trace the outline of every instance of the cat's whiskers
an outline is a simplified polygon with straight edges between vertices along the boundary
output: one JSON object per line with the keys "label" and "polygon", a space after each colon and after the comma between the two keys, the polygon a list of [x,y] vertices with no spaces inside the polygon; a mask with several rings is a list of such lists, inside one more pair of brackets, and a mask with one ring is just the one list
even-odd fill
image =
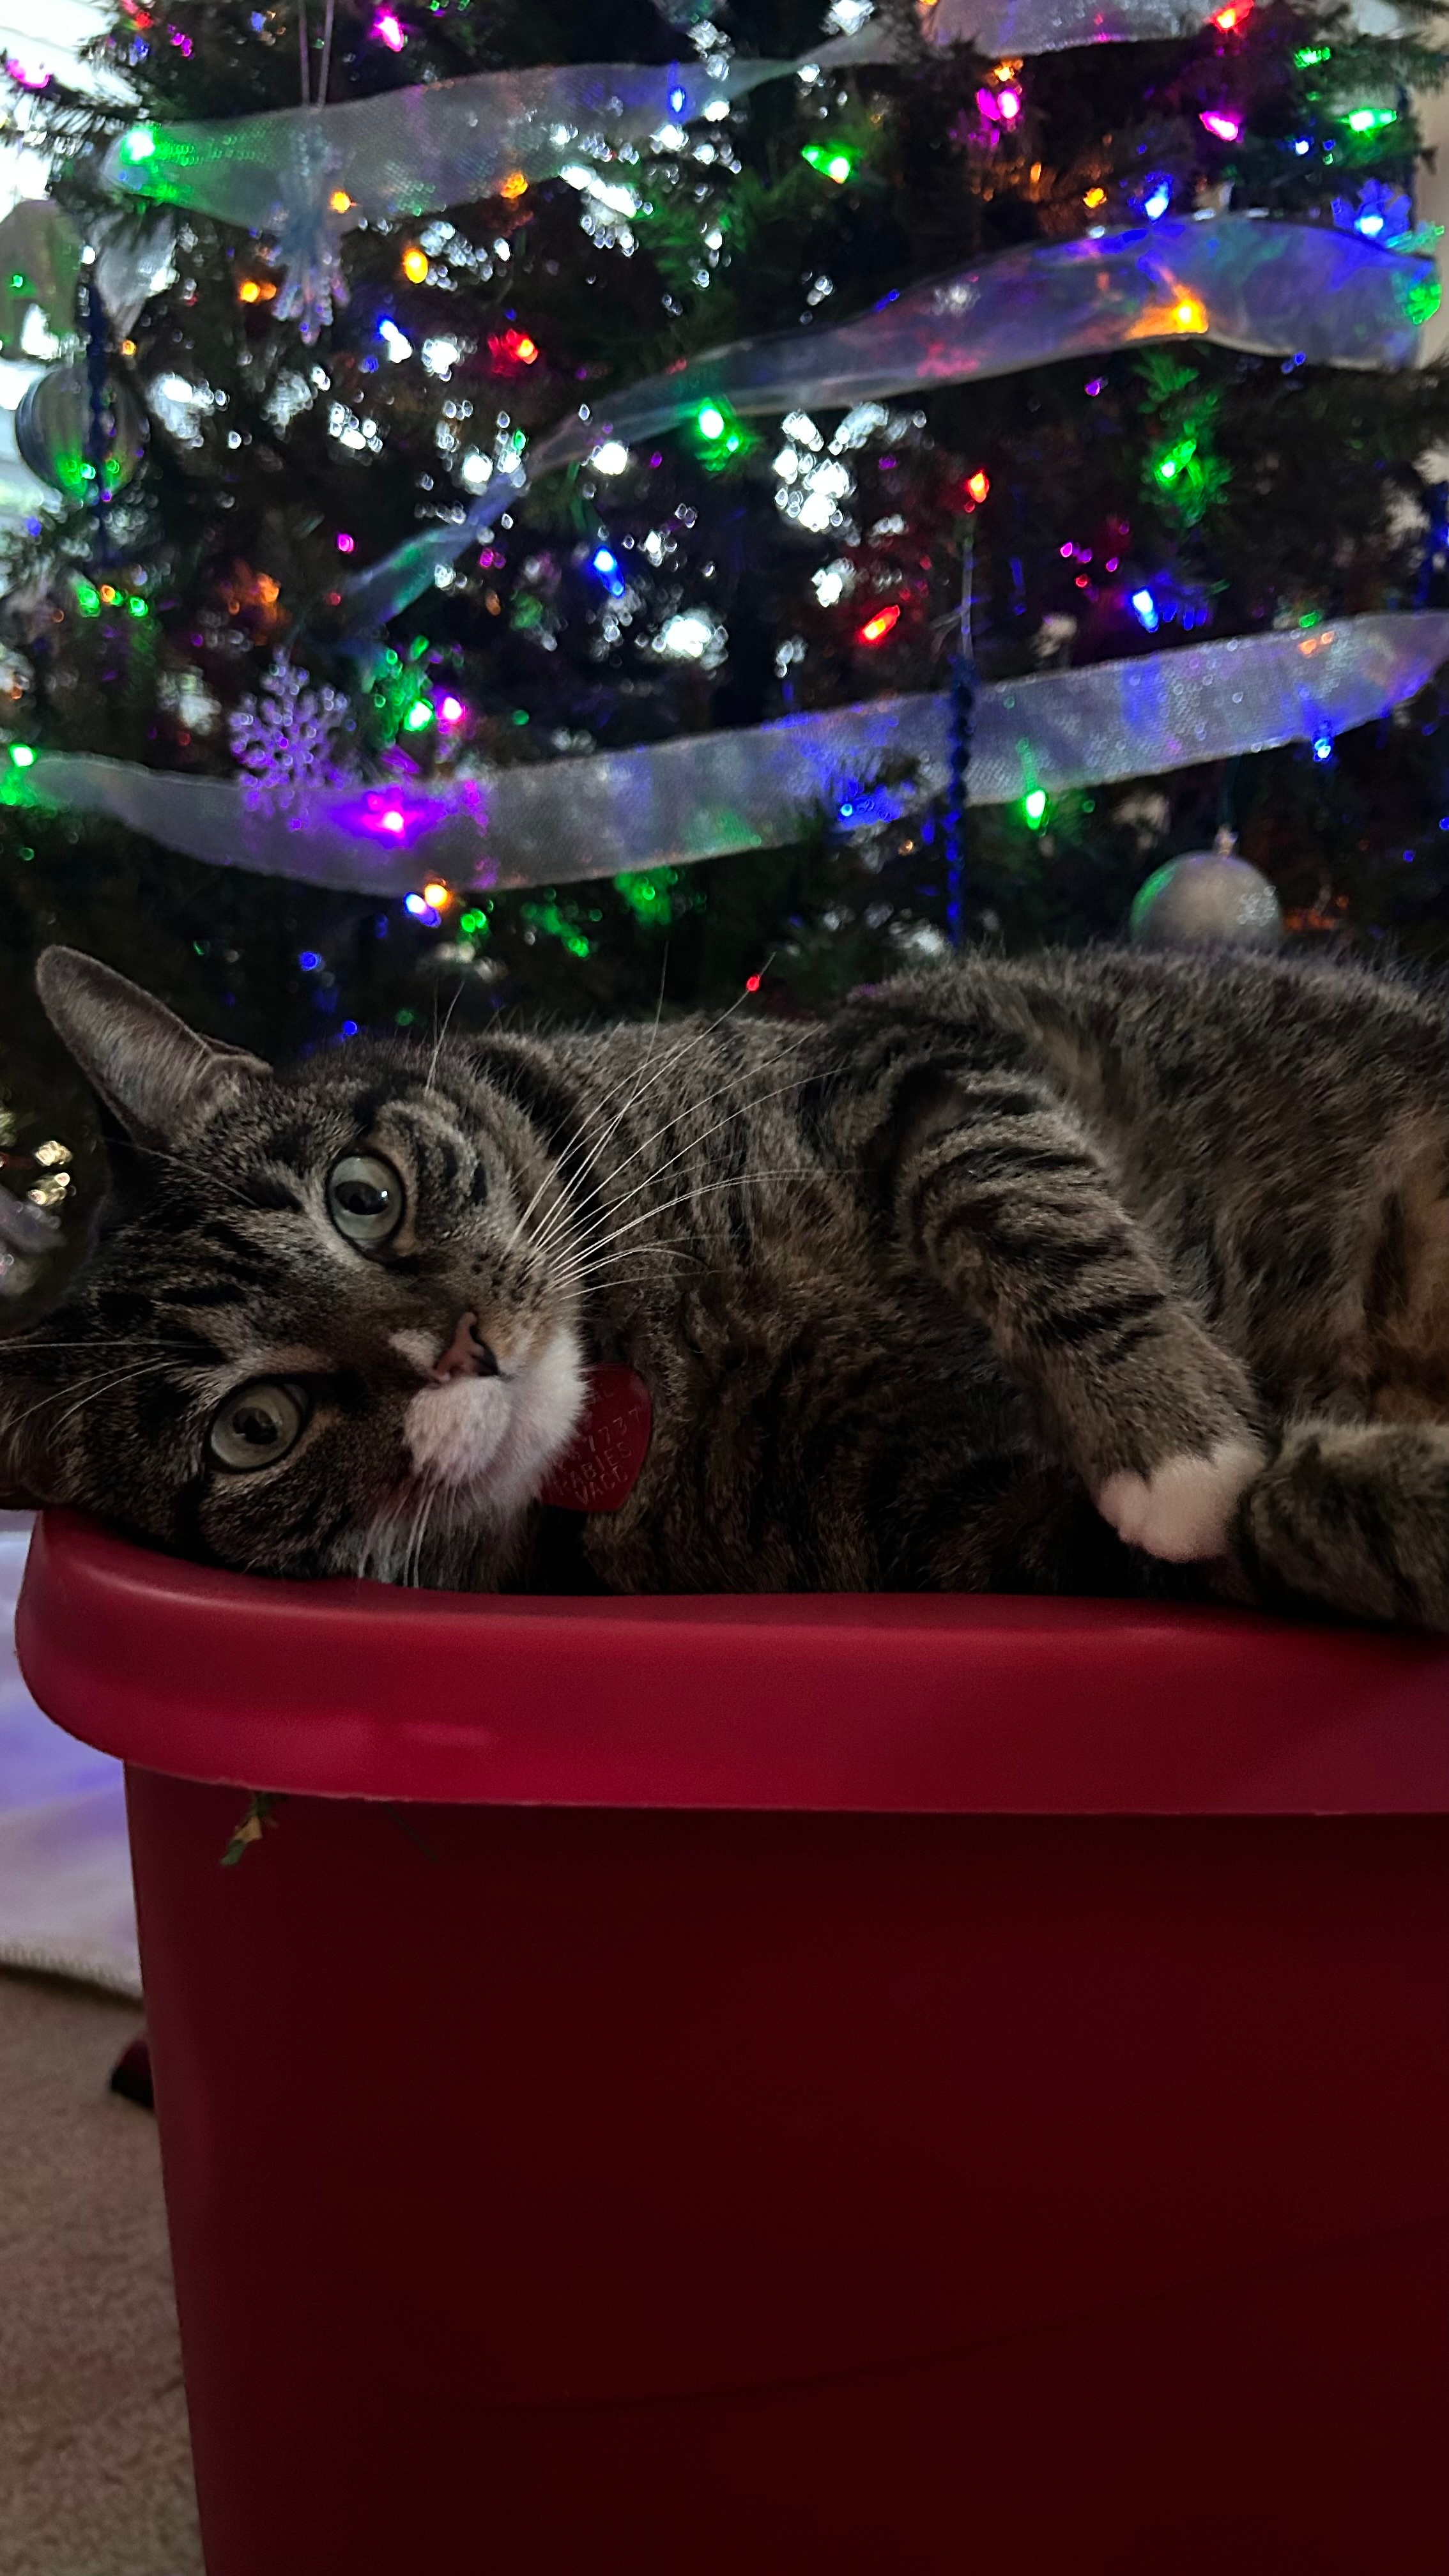
{"label": "cat's whiskers", "polygon": [[[602,1249],[676,1207],[693,1204],[703,1197],[725,1190],[755,1186],[765,1180],[813,1178],[806,1168],[765,1171],[732,1176],[694,1186],[631,1220],[603,1240]],[[562,1265],[551,1275],[551,1283],[564,1284],[574,1278],[588,1276],[586,1267]],[[586,1254],[591,1254],[594,1247],[585,1247]]]}
{"label": "cat's whiskers", "polygon": [[[171,1366],[169,1358],[133,1364],[120,1370],[102,1373],[87,1380],[77,1401],[47,1427],[47,1436],[52,1439],[76,1415],[101,1396],[143,1376]],[[73,1383],[50,1392],[29,1407],[16,1421],[5,1424],[5,1437],[10,1441],[32,1419],[48,1405],[58,1402],[74,1392]]]}
{"label": "cat's whiskers", "polygon": [[437,1021],[437,1008],[436,991],[434,998],[434,1042],[424,1085],[425,1089],[430,1092],[434,1090],[438,1063],[452,1017],[462,993],[463,983],[460,978],[449,1003],[440,1028]]}
{"label": "cat's whiskers", "polygon": [[[670,1049],[657,1068],[653,1068],[653,1053],[659,1025],[658,1012],[651,1034],[650,1047],[636,1079],[631,1074],[609,1088],[598,1101],[588,1105],[583,1113],[586,1121],[600,1114],[632,1078],[633,1087],[621,1108],[592,1146],[582,1166],[570,1175],[558,1206],[545,1221],[544,1233],[557,1217],[561,1219],[575,1199],[583,1181],[610,1139],[648,1085],[660,1083],[694,1052],[707,1043],[741,1005],[745,997],[741,995],[702,1030]],[[642,1142],[620,1168],[627,1169],[627,1164],[688,1112],[682,1110]],[[578,1136],[565,1147],[553,1168],[554,1174],[561,1174],[568,1156],[576,1151],[586,1131],[581,1127]],[[547,1179],[535,1193],[515,1230],[514,1240],[547,1185]],[[706,1106],[711,1099],[719,1097],[726,1086],[722,1085],[703,1102],[692,1106]]]}
{"label": "cat's whiskers", "polygon": [[402,1581],[405,1587],[420,1588],[422,1550],[439,1489],[435,1481],[430,1480],[422,1486],[404,1562]]}
{"label": "cat's whiskers", "polygon": [[34,1337],[0,1339],[0,1361],[10,1352],[86,1350],[91,1352],[130,1348],[156,1348],[181,1353],[195,1350],[195,1343],[152,1336],[88,1336],[70,1340],[59,1340],[39,1333]]}
{"label": "cat's whiskers", "polygon": [[169,1164],[186,1175],[201,1192],[222,1192],[235,1204],[254,1214],[260,1213],[255,1203],[238,1184],[228,1181],[211,1167],[199,1164],[191,1159],[154,1146],[135,1143],[133,1139],[133,1150],[153,1160]]}
{"label": "cat's whiskers", "polygon": [[[663,984],[644,1064],[637,1070],[631,1066],[628,1072],[606,1090],[598,1100],[585,1105],[581,1127],[558,1154],[519,1217],[503,1253],[507,1256],[537,1205],[551,1185],[562,1178],[570,1157],[583,1148],[588,1121],[602,1113],[621,1091],[628,1090],[628,1097],[590,1153],[590,1162],[626,1114],[648,1081],[662,1012]],[[589,1166],[587,1161],[581,1172],[569,1175],[569,1191],[581,1180]],[[665,1060],[661,1073],[677,1060],[681,1050],[676,1047]]]}
{"label": "cat's whiskers", "polygon": [[[799,1087],[794,1076],[789,1082],[736,1101],[727,1115],[688,1140],[654,1170],[638,1187],[613,1203],[606,1213],[611,1214],[650,1186],[653,1180],[697,1149],[708,1137],[772,1099],[782,1097]],[[729,1093],[731,1083],[727,1081],[675,1114],[639,1141],[611,1175],[614,1183],[675,1127],[687,1118],[700,1114]],[[559,1209],[552,1211],[533,1242],[536,1251],[547,1251],[571,1212],[567,1194]]]}
{"label": "cat's whiskers", "polygon": [[[636,1142],[615,1173],[615,1178],[685,1119],[698,1114],[726,1095],[734,1078],[733,1073],[701,1098],[689,1102]],[[649,1080],[657,1084],[674,1072],[689,1055],[708,1042],[738,1004],[734,1004],[693,1038],[670,1051]],[[643,1091],[648,1070],[646,1064],[646,1075],[642,1075],[632,1094],[593,1149],[589,1158],[591,1164]],[[570,1188],[565,1197],[572,1195],[582,1174],[570,1175]],[[803,1032],[795,1044],[803,1045],[810,1032]],[[743,1102],[742,1109],[752,1104]]]}
{"label": "cat's whiskers", "polygon": [[[649,1190],[669,1171],[697,1150],[714,1134],[731,1125],[748,1110],[758,1109],[770,1100],[782,1097],[799,1087],[793,1080],[736,1105],[727,1116],[716,1121],[662,1162],[641,1182],[612,1203],[607,1213],[611,1216]],[[726,1185],[739,1185],[745,1175],[736,1175]]]}

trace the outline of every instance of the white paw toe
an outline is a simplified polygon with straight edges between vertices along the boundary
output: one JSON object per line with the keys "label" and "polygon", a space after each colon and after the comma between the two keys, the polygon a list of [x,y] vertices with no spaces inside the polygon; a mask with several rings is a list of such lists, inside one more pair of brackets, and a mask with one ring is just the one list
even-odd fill
{"label": "white paw toe", "polygon": [[1147,1478],[1123,1472],[1108,1479],[1095,1498],[1098,1510],[1124,1541],[1161,1560],[1181,1562],[1216,1558],[1226,1552],[1227,1536],[1238,1501],[1264,1462],[1264,1452],[1256,1442],[1241,1439],[1222,1442],[1208,1454],[1183,1454],[1167,1459]]}

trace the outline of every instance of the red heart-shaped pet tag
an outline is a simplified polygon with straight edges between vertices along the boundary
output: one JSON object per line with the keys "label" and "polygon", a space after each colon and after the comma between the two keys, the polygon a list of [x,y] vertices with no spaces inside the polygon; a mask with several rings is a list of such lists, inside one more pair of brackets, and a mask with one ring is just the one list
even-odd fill
{"label": "red heart-shaped pet tag", "polygon": [[601,1363],[587,1370],[588,1392],[585,1410],[569,1446],[552,1469],[540,1495],[544,1504],[584,1513],[614,1513],[621,1508],[634,1487],[648,1451],[653,1421],[649,1390],[637,1372],[623,1363]]}

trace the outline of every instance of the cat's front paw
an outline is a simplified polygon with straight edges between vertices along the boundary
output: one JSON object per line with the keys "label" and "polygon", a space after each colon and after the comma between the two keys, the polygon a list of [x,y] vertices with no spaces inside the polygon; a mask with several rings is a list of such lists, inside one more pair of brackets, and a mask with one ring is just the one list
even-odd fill
{"label": "cat's front paw", "polygon": [[1165,1459],[1146,1477],[1124,1472],[1109,1477],[1095,1496],[1096,1508],[1124,1541],[1157,1558],[1177,1563],[1218,1558],[1227,1553],[1228,1535],[1241,1496],[1265,1463],[1265,1452],[1255,1440],[1236,1438],[1222,1441],[1206,1454],[1181,1454]]}

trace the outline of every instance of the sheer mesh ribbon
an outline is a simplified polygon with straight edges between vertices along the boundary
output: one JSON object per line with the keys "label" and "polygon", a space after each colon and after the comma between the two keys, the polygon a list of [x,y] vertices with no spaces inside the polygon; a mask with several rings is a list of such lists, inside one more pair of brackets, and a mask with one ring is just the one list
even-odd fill
{"label": "sheer mesh ribbon", "polygon": [[849,323],[740,340],[592,404],[590,420],[566,420],[528,454],[533,475],[586,456],[606,437],[628,442],[676,428],[713,402],[746,414],[835,406],[996,376],[1069,357],[1101,356],[1139,341],[1204,338],[1238,350],[1351,368],[1403,368],[1415,363],[1417,329],[1437,308],[1439,289],[1432,259],[1394,254],[1350,231],[1241,215],[1165,220],[1108,235],[1011,249],[905,291]]}
{"label": "sheer mesh ribbon", "polygon": [[[740,341],[594,404],[587,424],[573,414],[525,453],[526,477],[587,457],[606,437],[627,443],[679,426],[713,401],[743,413],[838,405],[960,381],[992,377],[1071,356],[1098,356],[1145,340],[1206,338],[1235,348],[1350,367],[1400,367],[1414,363],[1418,327],[1437,306],[1439,289],[1433,260],[1395,255],[1350,232],[1229,215],[1207,220],[1168,220],[1108,236],[1014,249],[913,289],[847,324]],[[455,530],[432,528],[345,582],[351,629],[398,615],[433,579],[435,565],[458,557],[518,495],[518,483],[477,503]]]}
{"label": "sheer mesh ribbon", "polygon": [[[49,754],[4,787],[8,802],[42,802],[108,816],[197,859],[331,886],[397,893],[436,873],[460,889],[556,884],[783,844],[805,815],[826,808],[841,826],[906,810],[946,789],[950,756],[950,699],[945,694],[889,697],[753,728],[678,738],[662,744],[408,784],[346,786],[320,794],[300,817],[248,814],[242,781],[197,779],[93,757]],[[1303,739],[1319,740],[1375,718],[1419,689],[1449,654],[1449,611],[1358,617],[1307,632],[1259,635],[980,687],[968,784],[974,805],[1171,770]]]}

